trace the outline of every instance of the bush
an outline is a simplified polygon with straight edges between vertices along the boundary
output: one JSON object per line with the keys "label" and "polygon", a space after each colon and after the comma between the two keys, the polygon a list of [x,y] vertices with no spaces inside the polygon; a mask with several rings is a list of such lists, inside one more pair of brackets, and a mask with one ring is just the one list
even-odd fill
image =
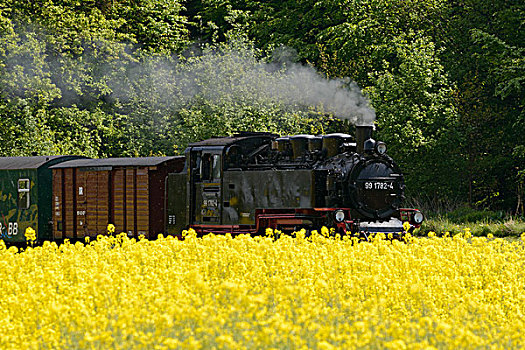
{"label": "bush", "polygon": [[503,221],[509,218],[510,216],[509,214],[503,211],[478,210],[464,206],[451,212],[446,214],[445,217],[453,222],[457,223],[478,222],[482,221],[485,222],[498,222]]}

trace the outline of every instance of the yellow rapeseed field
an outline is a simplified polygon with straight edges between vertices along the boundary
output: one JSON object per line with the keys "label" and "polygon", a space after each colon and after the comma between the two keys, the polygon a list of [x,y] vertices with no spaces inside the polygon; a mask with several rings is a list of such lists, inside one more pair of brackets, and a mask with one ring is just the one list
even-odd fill
{"label": "yellow rapeseed field", "polygon": [[357,243],[351,239],[326,238],[320,233],[306,240],[301,232],[294,238],[286,236],[281,238],[209,235],[199,239],[191,230],[184,241],[165,236],[153,241],[129,239],[123,236],[101,237],[89,243],[63,244],[48,243],[19,252],[0,243],[0,349],[72,349],[316,349],[351,348],[382,349],[485,348],[504,349],[525,347],[525,249],[522,241],[470,237],[469,232],[453,237],[408,238],[406,243],[377,237],[370,243]]}

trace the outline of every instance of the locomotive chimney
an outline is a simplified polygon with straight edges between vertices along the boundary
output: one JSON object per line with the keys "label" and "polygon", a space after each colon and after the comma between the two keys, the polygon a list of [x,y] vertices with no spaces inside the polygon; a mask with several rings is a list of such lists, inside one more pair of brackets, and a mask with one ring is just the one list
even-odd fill
{"label": "locomotive chimney", "polygon": [[356,126],[356,133],[357,153],[363,154],[364,152],[364,142],[372,137],[373,126],[367,125],[362,125],[360,126]]}

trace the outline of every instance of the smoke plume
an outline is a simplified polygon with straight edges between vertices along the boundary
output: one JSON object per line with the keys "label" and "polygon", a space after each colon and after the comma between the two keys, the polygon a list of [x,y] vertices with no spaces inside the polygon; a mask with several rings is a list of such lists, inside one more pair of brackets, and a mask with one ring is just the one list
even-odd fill
{"label": "smoke plume", "polygon": [[[186,59],[168,62],[164,60],[150,60],[128,71],[127,85],[118,79],[113,81],[113,96],[125,101],[131,95],[142,96],[145,102],[169,108],[175,108],[192,103],[196,100],[219,102],[227,102],[258,105],[270,103],[280,105],[289,110],[314,110],[320,113],[332,114],[337,117],[348,120],[356,125],[372,125],[375,119],[375,112],[357,84],[348,79],[326,79],[312,67],[293,62],[290,58],[294,55],[287,55],[287,60],[282,60],[282,54],[277,62],[268,62],[259,58],[255,49],[241,45],[233,48],[209,49],[197,54],[189,54]],[[135,93],[129,92],[130,87]]]}
{"label": "smoke plume", "polygon": [[13,96],[46,96],[57,107],[81,106],[101,99],[105,101],[118,101],[118,105],[130,106],[130,114],[135,113],[137,105],[146,108],[153,123],[158,123],[163,115],[168,115],[199,102],[208,101],[218,104],[265,106],[278,106],[287,111],[314,111],[324,114],[330,114],[360,125],[371,125],[375,119],[375,112],[357,85],[349,79],[327,79],[310,66],[297,63],[296,54],[292,49],[280,49],[273,53],[273,61],[265,59],[261,52],[242,41],[188,51],[182,58],[150,56],[144,55],[140,59],[124,53],[127,46],[122,43],[112,43],[119,54],[115,56],[104,54],[103,46],[98,47],[96,42],[83,43],[81,56],[57,55],[46,51],[45,41],[36,34],[25,40],[21,39],[17,49],[4,59],[5,72],[13,72],[12,76],[4,79],[6,88]]}

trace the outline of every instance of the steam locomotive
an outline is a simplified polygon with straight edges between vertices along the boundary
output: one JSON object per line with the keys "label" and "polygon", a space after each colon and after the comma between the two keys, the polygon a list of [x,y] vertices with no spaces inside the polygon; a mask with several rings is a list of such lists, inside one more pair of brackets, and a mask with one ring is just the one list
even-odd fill
{"label": "steam locomotive", "polygon": [[355,137],[345,134],[280,136],[269,133],[240,133],[230,137],[213,138],[190,144],[183,157],[163,157],[89,159],[73,156],[0,158],[0,235],[7,242],[23,242],[25,229],[30,226],[37,231],[39,240],[81,239],[105,233],[108,224],[113,224],[118,232],[125,232],[130,236],[156,237],[159,233],[179,236],[182,230],[191,227],[199,233],[263,233],[268,227],[290,233],[303,228],[309,230],[332,226],[339,233],[358,233],[366,237],[370,232],[402,233],[404,221],[410,223],[412,229],[421,225],[424,216],[418,209],[401,208],[405,186],[401,170],[386,153],[386,144],[372,139],[372,126],[357,126]]}
{"label": "steam locomotive", "polygon": [[322,136],[300,135],[285,137],[261,133],[243,133],[230,137],[211,139],[191,144],[186,151],[186,171],[169,175],[167,184],[168,194],[179,192],[181,197],[168,196],[167,215],[167,231],[174,234],[189,224],[199,232],[260,232],[269,227],[283,231],[293,231],[303,228],[310,230],[324,226],[333,227],[340,233],[353,232],[403,232],[402,223],[407,221],[414,227],[419,227],[424,218],[419,210],[401,208],[405,187],[401,170],[386,153],[386,144],[372,140],[372,126],[357,126],[355,139],[348,134],[331,134]]}

